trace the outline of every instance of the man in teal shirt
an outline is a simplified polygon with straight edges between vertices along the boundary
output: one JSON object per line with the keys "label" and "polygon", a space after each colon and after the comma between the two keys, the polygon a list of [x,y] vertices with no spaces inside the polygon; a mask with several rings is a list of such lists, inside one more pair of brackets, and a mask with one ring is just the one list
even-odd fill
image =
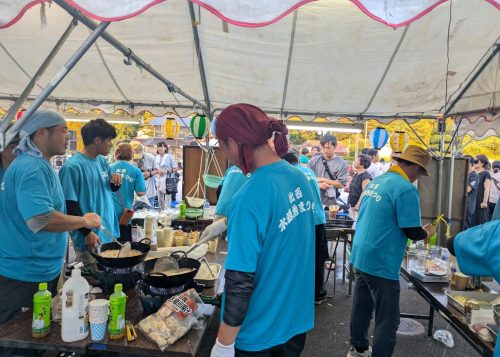
{"label": "man in teal shirt", "polygon": [[54,155],[64,155],[68,141],[68,131],[64,118],[56,112],[44,110],[38,110],[20,127],[21,141],[15,150],[17,157],[7,170],[0,188],[0,273],[0,325],[6,322],[22,311],[21,307],[32,307],[33,294],[38,290],[38,283],[47,282],[50,291],[55,295],[58,280],[63,264],[67,241],[67,231],[84,227],[91,229],[100,226],[100,217],[94,213],[88,213],[82,217],[67,216],[62,189],[56,174],[49,161]]}
{"label": "man in teal shirt", "polygon": [[[436,232],[432,224],[421,225],[419,194],[413,183],[422,175],[428,175],[428,167],[431,157],[427,151],[415,145],[409,145],[398,159],[398,165],[391,167],[387,173],[379,176],[369,183],[362,194],[360,209],[352,250],[351,261],[356,269],[356,278],[351,316],[351,348],[347,356],[352,357],[370,356],[375,357],[391,357],[396,343],[396,332],[399,325],[399,274],[408,238],[415,240],[426,239]],[[373,350],[369,351],[368,330],[375,309],[375,326],[373,336]]]}
{"label": "man in teal shirt", "polygon": [[[112,174],[110,166],[106,158],[110,151],[112,145],[112,141],[117,135],[114,127],[103,119],[96,119],[88,122],[81,128],[81,133],[84,144],[83,152],[78,152],[66,162],[59,172],[60,179],[68,210],[68,214],[80,216],[88,212],[97,212],[101,217],[103,226],[110,232],[113,237],[118,238],[120,234],[118,220],[116,216],[111,192],[118,191],[121,185],[122,178],[120,174]],[[95,269],[96,260],[89,254],[89,249],[93,249],[98,242],[107,243],[113,240],[99,227],[96,233],[86,228],[75,230],[71,233],[77,260]]]}

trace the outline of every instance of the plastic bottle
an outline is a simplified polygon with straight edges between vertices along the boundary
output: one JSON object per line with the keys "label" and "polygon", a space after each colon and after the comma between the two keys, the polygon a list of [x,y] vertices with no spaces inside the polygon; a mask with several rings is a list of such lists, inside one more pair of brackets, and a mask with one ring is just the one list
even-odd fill
{"label": "plastic bottle", "polygon": [[72,342],[84,339],[88,336],[89,330],[88,322],[89,300],[89,285],[85,278],[81,277],[81,269],[73,269],[70,278],[64,283],[62,295],[62,316],[61,337],[64,342]]}
{"label": "plastic bottle", "polygon": [[126,319],[125,315],[126,307],[126,294],[123,293],[123,288],[122,284],[115,284],[114,293],[110,296],[109,303],[110,312],[109,333],[109,339],[119,339],[125,336],[125,329]]}
{"label": "plastic bottle", "polygon": [[184,219],[186,218],[186,205],[184,201],[181,201],[181,204],[179,206],[179,218]]}
{"label": "plastic bottle", "polygon": [[40,338],[44,337],[48,335],[50,331],[51,309],[52,294],[47,290],[47,282],[39,283],[39,291],[34,294],[33,299],[33,312],[32,335],[33,338]]}

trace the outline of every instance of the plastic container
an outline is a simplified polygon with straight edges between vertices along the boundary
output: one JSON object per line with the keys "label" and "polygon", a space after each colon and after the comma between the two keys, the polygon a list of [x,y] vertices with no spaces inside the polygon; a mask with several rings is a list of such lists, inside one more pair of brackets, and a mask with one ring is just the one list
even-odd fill
{"label": "plastic container", "polygon": [[109,303],[110,314],[109,319],[109,338],[114,340],[122,338],[125,336],[126,316],[125,318],[126,306],[126,299],[127,297],[125,293],[122,292],[123,288],[122,284],[115,284],[114,293],[110,296]]}
{"label": "plastic container", "polygon": [[88,319],[89,305],[89,285],[85,278],[82,277],[80,269],[73,269],[72,272],[71,277],[64,283],[62,297],[62,316],[61,337],[64,342],[75,342],[86,338],[89,333]]}
{"label": "plastic container", "polygon": [[33,299],[33,312],[32,335],[33,338],[40,338],[44,337],[48,335],[50,331],[51,309],[52,295],[47,289],[47,283],[44,282],[39,284],[39,291],[34,294]]}

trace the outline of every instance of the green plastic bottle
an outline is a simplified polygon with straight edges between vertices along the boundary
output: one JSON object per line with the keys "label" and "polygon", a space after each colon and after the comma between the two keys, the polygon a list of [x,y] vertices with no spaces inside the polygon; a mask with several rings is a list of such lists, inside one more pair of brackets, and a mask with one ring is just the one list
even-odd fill
{"label": "green plastic bottle", "polygon": [[43,282],[39,284],[39,291],[34,294],[33,299],[33,312],[32,335],[33,338],[40,338],[44,337],[48,335],[50,331],[51,310],[52,294],[47,289],[47,283]]}
{"label": "green plastic bottle", "polygon": [[430,237],[429,238],[429,246],[436,246],[437,244],[437,235],[436,233],[434,234]]}
{"label": "green plastic bottle", "polygon": [[184,201],[181,201],[181,202],[179,206],[179,217],[182,219],[186,218],[186,205]]}
{"label": "green plastic bottle", "polygon": [[125,336],[125,329],[126,319],[125,315],[126,307],[126,301],[127,297],[125,293],[122,292],[123,288],[122,284],[115,284],[114,293],[110,296],[109,305],[110,312],[109,331],[109,339],[119,339]]}

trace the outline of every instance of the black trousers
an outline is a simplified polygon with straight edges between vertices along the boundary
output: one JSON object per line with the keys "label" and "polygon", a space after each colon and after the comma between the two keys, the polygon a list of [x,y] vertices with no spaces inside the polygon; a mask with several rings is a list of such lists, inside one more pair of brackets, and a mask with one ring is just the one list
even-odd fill
{"label": "black trousers", "polygon": [[353,347],[360,349],[369,349],[368,331],[373,314],[375,310],[375,325],[373,335],[373,340],[372,357],[391,357],[396,344],[396,334],[400,321],[399,299],[400,295],[400,285],[398,280],[390,280],[368,274],[357,270],[355,274],[356,281],[355,282],[351,315],[350,332],[351,336],[350,342]]}
{"label": "black trousers", "polygon": [[[18,315],[23,307],[33,308],[33,296],[38,290],[38,282],[34,283],[15,280],[0,276],[0,325],[1,325],[9,321]],[[57,284],[59,279],[59,275],[53,280],[48,282],[48,289],[54,297],[57,293]]]}
{"label": "black trousers", "polygon": [[324,274],[325,276],[324,267],[324,263],[328,256],[328,245],[326,237],[326,231],[325,224],[315,225],[315,240],[316,244],[315,249],[315,294],[316,297],[324,293]]}
{"label": "black trousers", "polygon": [[252,352],[235,349],[235,357],[296,357],[300,356],[305,344],[306,338],[306,333],[302,333],[293,337],[285,343],[265,350]]}

